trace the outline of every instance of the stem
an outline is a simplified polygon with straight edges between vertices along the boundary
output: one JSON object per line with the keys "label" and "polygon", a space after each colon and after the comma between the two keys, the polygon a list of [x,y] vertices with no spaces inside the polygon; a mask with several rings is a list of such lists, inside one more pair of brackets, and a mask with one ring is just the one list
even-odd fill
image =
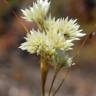
{"label": "stem", "polygon": [[53,96],[55,96],[62,86],[64,82],[67,77],[69,72],[70,72],[70,69],[69,69],[66,74],[65,76],[57,88],[53,94]]}
{"label": "stem", "polygon": [[41,60],[41,85],[42,83],[41,87],[42,85],[41,90],[41,96],[45,96],[45,86],[47,77],[48,71],[48,64],[46,60],[42,59]]}
{"label": "stem", "polygon": [[56,78],[58,74],[61,69],[60,67],[59,69],[55,70],[55,71],[51,84],[49,91],[49,95],[48,96],[52,95],[51,94],[52,89],[55,82]]}
{"label": "stem", "polygon": [[57,95],[56,94],[59,90],[63,84],[65,80],[66,79],[63,79],[58,87],[54,93],[53,96]]}

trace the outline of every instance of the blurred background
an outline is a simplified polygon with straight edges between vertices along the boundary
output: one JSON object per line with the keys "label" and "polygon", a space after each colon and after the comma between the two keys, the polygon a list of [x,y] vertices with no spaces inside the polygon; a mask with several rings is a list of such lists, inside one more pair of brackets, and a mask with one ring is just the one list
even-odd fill
{"label": "blurred background", "polygon": [[[35,55],[31,55],[25,51],[23,51],[18,48],[23,41],[24,43],[24,37],[27,31],[28,30],[32,29],[35,25],[32,23],[27,22],[20,17],[22,15],[19,9],[23,9],[31,5],[32,5],[33,0],[0,0],[0,96],[40,96],[40,72],[39,59],[40,58]],[[73,56],[75,56],[74,61],[76,65],[72,67],[62,87],[56,96],[96,96],[96,40],[96,0],[51,0],[52,4],[51,3],[51,8],[52,16],[55,16],[56,18],[69,16],[69,18],[71,18],[78,19],[78,23],[82,26],[81,27],[87,35],[79,41],[75,43],[74,49],[72,53]],[[54,91],[56,87],[59,83],[62,78],[66,75],[66,71],[67,70],[63,71],[59,74],[53,90]],[[54,73],[54,70],[50,70],[50,72],[48,76],[49,77],[46,86],[46,92],[48,92],[50,84],[49,80],[51,80]]]}

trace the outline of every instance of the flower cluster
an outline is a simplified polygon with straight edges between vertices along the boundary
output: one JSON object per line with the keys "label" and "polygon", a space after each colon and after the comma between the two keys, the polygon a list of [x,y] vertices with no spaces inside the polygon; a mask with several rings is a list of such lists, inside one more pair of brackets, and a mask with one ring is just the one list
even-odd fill
{"label": "flower cluster", "polygon": [[70,66],[72,62],[72,57],[71,59],[68,55],[68,51],[72,49],[74,39],[75,40],[79,40],[79,37],[82,37],[86,34],[82,33],[82,30],[80,30],[80,25],[76,23],[76,20],[70,19],[69,21],[68,17],[64,19],[65,18],[61,18],[57,19],[51,17],[51,15],[48,15],[49,8],[50,6],[50,2],[47,1],[49,0],[37,0],[37,2],[35,3],[33,3],[33,7],[31,7],[28,9],[22,10],[24,16],[22,17],[29,21],[33,21],[37,24],[39,24],[38,29],[39,30],[34,30],[34,29],[29,32],[25,38],[26,40],[26,42],[22,43],[20,47],[22,50],[26,50],[30,53],[32,54],[36,53],[42,57],[47,58],[50,62],[51,60],[51,64],[55,64],[58,65],[62,64],[63,66],[67,65]]}

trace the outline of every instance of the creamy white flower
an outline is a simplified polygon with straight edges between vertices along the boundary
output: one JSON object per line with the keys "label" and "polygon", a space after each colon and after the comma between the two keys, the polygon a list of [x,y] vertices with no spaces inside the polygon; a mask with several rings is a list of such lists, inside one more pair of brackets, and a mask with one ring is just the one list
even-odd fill
{"label": "creamy white flower", "polygon": [[[58,42],[60,41],[63,43],[58,43],[59,45],[60,47],[59,48],[66,50],[68,50],[72,49],[73,44],[74,46],[73,41],[75,40],[79,40],[79,38],[84,36],[85,34],[80,32],[83,30],[80,30],[80,25],[75,22],[78,20],[71,20],[73,19],[68,20],[68,17],[64,19],[65,18],[61,19],[57,19],[56,21],[56,19],[51,17],[50,15],[49,18],[48,17],[46,21],[45,19],[45,24],[44,25],[46,30],[48,30],[47,35],[48,33],[48,36],[52,38],[54,41],[55,39],[54,44],[56,46],[58,46],[56,42],[57,42],[58,39]],[[60,45],[62,45],[62,48],[61,47]]]}
{"label": "creamy white flower", "polygon": [[67,51],[71,49],[71,46],[73,46],[73,42],[72,44],[70,40],[65,40],[64,36],[59,33],[54,33],[48,34],[51,32],[47,33],[33,30],[32,31],[31,30],[29,34],[28,32],[26,38],[25,36],[26,42],[22,43],[20,47],[22,50],[26,50],[32,54],[36,53],[42,56],[42,55],[46,54],[50,56],[54,55],[55,53],[56,55],[56,50],[60,50]]}
{"label": "creamy white flower", "polygon": [[72,40],[66,40],[64,36],[60,33],[54,32],[47,32],[47,36],[49,39],[53,47],[54,48],[60,50],[67,51],[73,48],[71,48],[73,45]]}
{"label": "creamy white flower", "polygon": [[55,17],[52,18],[50,14],[49,16],[44,22],[44,27],[47,31],[48,29],[48,32],[55,33],[57,33],[58,29],[59,25],[58,27],[58,19],[57,21]]}
{"label": "creamy white flower", "polygon": [[64,18],[58,20],[58,27],[59,25],[58,29],[59,27],[59,32],[62,32],[67,39],[79,40],[79,38],[85,36],[85,34],[81,32],[83,31],[80,29],[80,25],[75,22],[78,20],[74,19],[76,20],[71,19],[69,21],[67,16],[67,18],[64,19]]}
{"label": "creamy white flower", "polygon": [[[24,18],[29,21],[33,21],[38,25],[38,22],[40,26],[38,26],[40,28],[36,31],[37,30],[31,30],[27,35],[25,38],[26,41],[25,42],[21,44],[20,48],[23,50],[27,50],[28,52],[32,54],[37,53],[37,55],[43,56],[45,58],[49,59],[52,64],[60,65],[61,66],[66,66],[64,65],[71,66],[72,64],[72,58],[70,58],[68,54],[69,50],[71,50],[73,45],[74,45],[73,41],[75,40],[79,40],[79,38],[84,36],[86,34],[82,33],[82,30],[80,30],[80,25],[76,23],[77,20],[70,19],[69,21],[68,17],[64,19],[65,18],[56,19],[51,17],[51,15],[49,16],[47,16],[48,11],[50,4],[51,3],[47,1],[49,0],[37,0],[37,2],[35,3],[33,3],[33,7],[31,7],[28,9],[22,10],[23,14],[24,14]],[[42,23],[43,21],[43,25]]]}
{"label": "creamy white flower", "polygon": [[32,32],[31,30],[29,34],[28,32],[26,38],[25,36],[26,42],[22,43],[20,47],[22,50],[26,50],[31,53],[33,54],[36,53],[37,50],[40,46],[43,41],[42,42],[43,37],[39,31],[38,33],[34,30],[32,30]]}
{"label": "creamy white flower", "polygon": [[50,2],[47,1],[49,0],[37,0],[37,2],[35,3],[33,3],[33,7],[32,7],[27,8],[29,9],[21,10],[23,13],[24,17],[23,18],[29,21],[33,21],[38,22],[42,21],[46,16],[48,12],[50,6]]}
{"label": "creamy white flower", "polygon": [[28,32],[26,38],[25,36],[26,42],[22,43],[20,47],[22,50],[26,50],[30,53],[32,54],[37,53],[39,55],[43,55],[43,52],[45,54],[52,55],[54,53],[54,49],[52,45],[51,44],[50,40],[49,39],[43,32],[32,30],[32,32],[31,30],[29,34]]}
{"label": "creamy white flower", "polygon": [[59,32],[60,34],[61,32],[62,36],[63,34],[66,39],[71,39],[72,41],[77,40],[79,40],[79,38],[85,36],[85,33],[82,33],[82,30],[80,29],[80,25],[76,23],[77,19],[73,20],[73,19],[68,20],[68,17],[64,19],[65,18],[61,18],[56,20],[56,19],[51,17],[50,15],[49,18],[48,17],[46,21],[45,19],[45,25],[44,25],[46,30],[51,31],[52,34],[52,32],[55,33],[53,32],[58,33]]}

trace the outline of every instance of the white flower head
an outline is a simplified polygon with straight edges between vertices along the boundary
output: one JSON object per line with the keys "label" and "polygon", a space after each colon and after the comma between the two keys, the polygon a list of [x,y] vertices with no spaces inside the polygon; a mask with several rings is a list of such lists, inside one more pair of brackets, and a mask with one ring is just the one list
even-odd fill
{"label": "white flower head", "polygon": [[64,36],[68,38],[68,39],[79,40],[79,38],[85,36],[85,33],[82,33],[82,30],[80,29],[80,25],[76,23],[77,19],[74,20],[72,19],[69,20],[68,17],[67,18],[63,19],[65,18],[61,19],[60,20],[59,18],[58,23],[59,32],[62,32]]}
{"label": "white flower head", "polygon": [[21,10],[23,13],[24,17],[23,18],[29,21],[33,21],[38,22],[42,21],[46,16],[48,12],[50,6],[50,2],[47,1],[49,0],[37,0],[37,2],[33,3],[33,7],[29,7],[28,9],[22,10]]}
{"label": "white flower head", "polygon": [[55,52],[53,47],[49,39],[45,34],[46,33],[42,32],[33,30],[31,32],[30,30],[30,34],[29,32],[26,37],[25,36],[26,42],[22,43],[20,47],[22,50],[27,50],[28,52],[32,54],[37,53],[37,54],[43,56],[41,55],[48,54],[46,55],[51,55]]}
{"label": "white flower head", "polygon": [[44,25],[45,29],[52,33],[55,33],[53,32],[57,33],[58,29],[59,25],[58,27],[58,19],[57,21],[55,17],[52,18],[52,16],[50,14],[49,17],[45,20]]}

